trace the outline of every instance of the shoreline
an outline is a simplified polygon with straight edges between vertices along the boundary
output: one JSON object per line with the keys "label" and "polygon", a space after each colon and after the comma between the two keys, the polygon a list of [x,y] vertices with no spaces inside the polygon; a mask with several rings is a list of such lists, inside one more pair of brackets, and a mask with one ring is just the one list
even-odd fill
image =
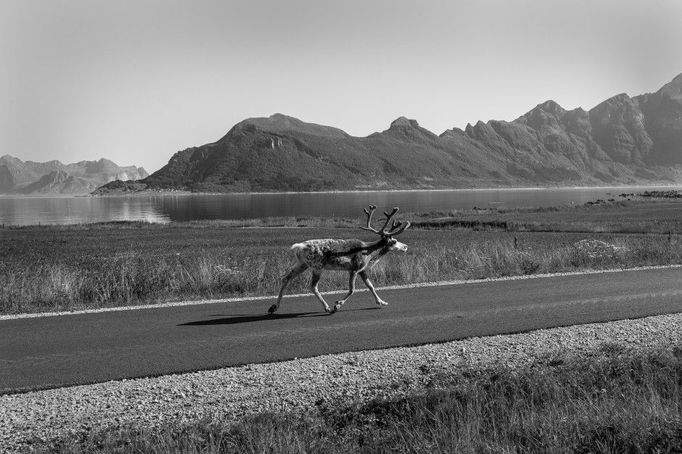
{"label": "shoreline", "polygon": [[202,192],[180,191],[167,191],[147,190],[137,193],[127,194],[87,195],[91,197],[125,197],[138,195],[184,196],[191,196],[195,195],[208,196],[229,196],[246,195],[250,196],[267,195],[288,195],[311,194],[351,194],[374,193],[393,193],[416,192],[474,192],[479,191],[483,192],[506,191],[533,191],[548,190],[552,191],[567,190],[582,190],[639,188],[662,189],[682,188],[682,182],[678,184],[659,185],[585,186],[529,186],[517,187],[513,186],[470,188],[438,188],[426,189],[422,188],[412,189],[366,189],[344,190],[314,191],[275,191],[253,192]]}
{"label": "shoreline", "polygon": [[550,191],[573,190],[588,190],[611,189],[615,190],[636,189],[682,189],[682,182],[674,184],[637,185],[579,186],[526,186],[518,187],[514,186],[458,188],[437,188],[427,189],[423,188],[411,189],[366,189],[344,190],[314,191],[285,191],[241,192],[195,192],[184,190],[147,190],[132,192],[121,192],[106,194],[0,194],[0,199],[47,198],[75,198],[79,197],[96,198],[110,198],[114,197],[125,198],[152,196],[166,197],[171,196],[244,196],[322,194],[347,194],[425,192],[474,192],[479,191],[484,192],[507,191],[535,191],[546,190]]}

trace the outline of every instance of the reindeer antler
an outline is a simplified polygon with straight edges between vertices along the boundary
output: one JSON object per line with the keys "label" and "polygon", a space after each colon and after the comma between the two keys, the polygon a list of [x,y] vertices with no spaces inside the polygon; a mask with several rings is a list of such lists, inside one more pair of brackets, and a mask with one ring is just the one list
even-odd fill
{"label": "reindeer antler", "polygon": [[[385,212],[386,220],[381,230],[377,230],[371,227],[371,222],[376,206],[370,204],[368,208],[363,209],[363,210],[367,216],[367,225],[359,227],[362,229],[373,232],[382,236],[390,236],[397,235],[401,233],[410,226],[410,222],[403,223],[392,219],[399,211],[399,207],[394,207],[391,213]],[[389,224],[391,222],[391,227],[389,231],[386,230]]]}
{"label": "reindeer antler", "polygon": [[369,205],[369,207],[367,208],[363,208],[363,210],[367,216],[367,224],[368,225],[359,227],[364,230],[370,231],[377,234],[381,234],[381,232],[371,227],[371,222],[373,214],[377,207],[373,205]]}
{"label": "reindeer antler", "polygon": [[400,234],[410,227],[411,223],[408,221],[405,223],[393,221],[391,229],[389,232],[385,233],[386,236],[394,236]]}
{"label": "reindeer antler", "polygon": [[384,213],[385,217],[386,215],[386,220],[381,230],[382,234],[386,234],[386,228],[391,220],[399,210],[399,208],[398,207],[394,207],[391,213],[385,212]]}

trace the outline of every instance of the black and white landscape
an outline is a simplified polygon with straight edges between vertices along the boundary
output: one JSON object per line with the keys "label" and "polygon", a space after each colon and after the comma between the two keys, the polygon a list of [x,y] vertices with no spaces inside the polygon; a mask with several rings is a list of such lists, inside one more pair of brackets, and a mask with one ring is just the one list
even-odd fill
{"label": "black and white landscape", "polygon": [[159,453],[682,453],[682,2],[678,0],[286,0],[2,0],[0,24],[0,453]]}

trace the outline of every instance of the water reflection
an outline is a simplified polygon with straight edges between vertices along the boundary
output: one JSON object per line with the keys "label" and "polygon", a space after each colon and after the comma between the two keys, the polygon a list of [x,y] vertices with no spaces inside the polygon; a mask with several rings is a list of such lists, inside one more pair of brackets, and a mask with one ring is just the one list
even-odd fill
{"label": "water reflection", "polygon": [[413,212],[496,207],[505,208],[579,204],[600,198],[615,198],[623,191],[633,192],[638,188],[553,188],[551,189],[494,189],[472,190],[430,191],[406,191],[262,194],[200,195],[158,197],[154,201],[161,211],[174,221],[184,221],[196,219],[235,219],[256,218],[272,216],[357,216],[362,207],[373,204],[383,207],[400,206],[404,212]]}
{"label": "water reflection", "polygon": [[[401,191],[318,193],[192,195],[159,195],[126,197],[30,197],[24,198],[0,197],[0,225],[62,224],[87,223],[109,221],[140,220],[150,222],[184,221],[208,219],[241,219],[280,216],[341,216],[354,217],[361,213],[361,208],[370,204],[378,205],[381,209],[399,205],[404,212],[417,212],[494,207],[501,208],[532,207],[580,204],[598,199],[618,198],[619,193],[636,192],[654,187],[617,187],[611,188],[494,189],[431,191]],[[671,187],[658,187],[665,190]]]}
{"label": "water reflection", "polygon": [[151,222],[169,222],[170,218],[148,199],[142,198],[115,198],[69,197],[32,197],[20,198],[0,197],[0,224],[7,225],[64,224],[90,223],[108,221],[141,220]]}

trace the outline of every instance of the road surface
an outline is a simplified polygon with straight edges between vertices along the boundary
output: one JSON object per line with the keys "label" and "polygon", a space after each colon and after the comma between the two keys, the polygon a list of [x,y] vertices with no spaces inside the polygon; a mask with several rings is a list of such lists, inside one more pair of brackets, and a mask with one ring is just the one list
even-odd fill
{"label": "road surface", "polygon": [[314,296],[284,298],[279,313],[268,317],[267,310],[273,301],[261,300],[7,320],[0,321],[0,393],[91,383],[117,379],[159,375],[261,362],[268,362],[340,352],[448,341],[467,337],[519,332],[544,328],[682,312],[682,268],[659,269],[507,280],[392,290],[379,290],[380,295],[391,305],[377,310],[369,292],[356,293],[335,315],[324,314]]}

